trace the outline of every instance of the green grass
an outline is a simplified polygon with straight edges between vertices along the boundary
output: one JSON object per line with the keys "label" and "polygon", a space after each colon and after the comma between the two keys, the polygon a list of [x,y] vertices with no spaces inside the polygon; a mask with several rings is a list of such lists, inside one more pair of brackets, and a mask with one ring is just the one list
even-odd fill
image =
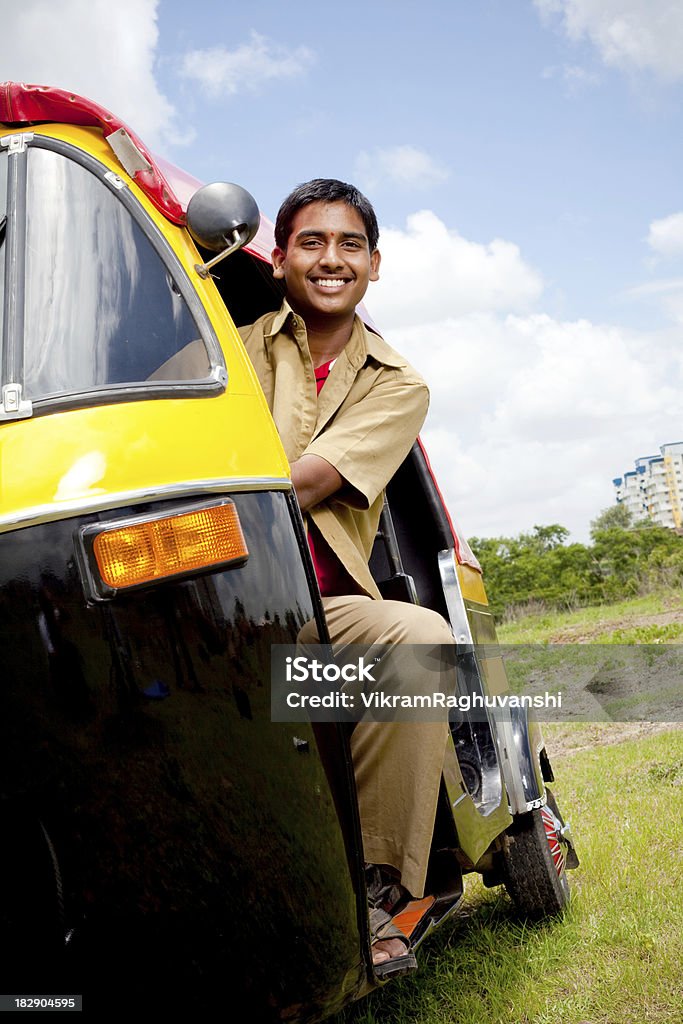
{"label": "green grass", "polygon": [[579,751],[553,760],[559,782],[552,788],[571,823],[582,863],[570,876],[574,897],[564,917],[536,926],[517,921],[503,890],[486,890],[476,881],[468,882],[464,915],[446,925],[419,950],[419,972],[390,984],[333,1018],[335,1024],[575,1024],[682,1024],[683,901],[681,897],[683,813],[683,729],[610,745],[590,746],[597,739],[609,739],[609,724],[548,726],[551,757],[553,732],[565,741],[570,729]]}
{"label": "green grass", "polygon": [[600,633],[595,637],[594,642],[599,643],[624,644],[629,643],[646,644],[676,642],[683,640],[683,621],[663,624],[656,624],[618,628]]}
{"label": "green grass", "polygon": [[563,713],[577,720],[601,719],[670,721],[679,717],[682,698],[683,650],[683,593],[668,589],[609,605],[587,607],[570,613],[540,612],[498,627],[498,637],[504,647],[506,668],[511,687],[516,692],[563,691]]}
{"label": "green grass", "polygon": [[[590,634],[591,643],[640,643],[669,642],[683,639],[683,596],[679,590],[667,589],[608,605],[591,606],[570,612],[541,611],[498,626],[497,631],[500,642],[505,644],[520,643],[542,643],[567,635],[581,637],[582,630]],[[676,622],[664,624],[638,624],[638,618],[660,615],[673,612],[679,613]],[[615,640],[615,633],[619,633],[619,638]]]}
{"label": "green grass", "polygon": [[[419,972],[391,983],[333,1018],[332,1024],[667,1024],[683,1024],[683,894],[683,729],[647,734],[648,723],[590,721],[556,723],[543,726],[558,781],[552,788],[573,829],[581,864],[570,876],[573,899],[564,917],[533,926],[517,919],[503,889],[486,890],[475,876],[468,879],[462,912],[419,949]],[[580,644],[677,642],[682,636],[683,598],[677,591],[663,591],[605,606],[586,608],[570,613],[540,613],[497,628],[501,643],[542,645],[563,639]],[[667,651],[651,647],[640,653],[651,660]],[[663,614],[665,623],[642,621]]]}

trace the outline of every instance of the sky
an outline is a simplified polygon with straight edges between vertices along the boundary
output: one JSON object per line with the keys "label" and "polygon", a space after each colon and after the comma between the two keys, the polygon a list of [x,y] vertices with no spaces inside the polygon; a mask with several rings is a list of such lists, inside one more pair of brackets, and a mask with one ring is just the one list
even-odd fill
{"label": "sky", "polygon": [[175,0],[0,0],[0,78],[60,86],[90,97],[125,119],[150,148],[204,181],[233,180],[249,189],[270,219],[292,186],[314,177],[332,176],[358,184],[373,202],[380,222],[381,275],[365,302],[381,333],[427,378],[433,398],[422,436],[451,512],[467,536],[507,536],[557,522],[571,530],[570,540],[587,541],[591,519],[615,501],[612,480],[665,443],[683,440],[683,5],[677,0],[349,0],[340,6],[292,0],[206,0],[195,6]]}

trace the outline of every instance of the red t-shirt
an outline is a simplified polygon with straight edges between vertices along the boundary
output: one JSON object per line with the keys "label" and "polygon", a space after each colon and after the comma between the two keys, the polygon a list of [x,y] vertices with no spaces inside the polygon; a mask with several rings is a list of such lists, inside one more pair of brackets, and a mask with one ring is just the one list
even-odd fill
{"label": "red t-shirt", "polygon": [[[309,518],[308,541],[320,589],[322,596],[338,596],[360,592],[358,586],[349,574],[313,522]],[[316,388],[318,395],[328,377],[335,359],[331,359],[315,369]]]}

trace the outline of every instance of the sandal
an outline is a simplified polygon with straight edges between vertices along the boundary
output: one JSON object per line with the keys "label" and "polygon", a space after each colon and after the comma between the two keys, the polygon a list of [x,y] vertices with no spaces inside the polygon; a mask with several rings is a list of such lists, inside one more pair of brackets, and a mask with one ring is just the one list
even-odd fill
{"label": "sandal", "polygon": [[373,969],[376,976],[383,979],[401,975],[417,968],[417,959],[411,949],[409,939],[392,921],[391,917],[380,908],[371,908],[370,913],[371,943],[372,951],[383,952],[376,950],[377,943],[391,939],[399,939],[405,948],[404,953],[390,957],[377,963],[373,961]]}
{"label": "sandal", "polygon": [[411,948],[409,938],[392,920],[398,907],[409,897],[406,891],[376,865],[368,865],[366,875],[372,950],[376,952],[385,952],[375,949],[377,943],[392,939],[399,939],[406,952],[381,961],[372,963],[376,977],[385,978],[401,975],[417,968],[417,960]]}

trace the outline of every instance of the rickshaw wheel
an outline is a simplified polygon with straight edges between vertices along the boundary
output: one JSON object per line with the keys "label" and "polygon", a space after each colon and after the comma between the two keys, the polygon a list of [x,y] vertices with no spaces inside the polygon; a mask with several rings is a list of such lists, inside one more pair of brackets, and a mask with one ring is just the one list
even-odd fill
{"label": "rickshaw wheel", "polygon": [[559,831],[564,823],[554,797],[548,790],[548,805],[521,816],[509,832],[503,853],[503,880],[508,893],[518,911],[528,918],[540,918],[559,914],[568,904],[570,897],[570,889],[566,871],[566,846]]}

